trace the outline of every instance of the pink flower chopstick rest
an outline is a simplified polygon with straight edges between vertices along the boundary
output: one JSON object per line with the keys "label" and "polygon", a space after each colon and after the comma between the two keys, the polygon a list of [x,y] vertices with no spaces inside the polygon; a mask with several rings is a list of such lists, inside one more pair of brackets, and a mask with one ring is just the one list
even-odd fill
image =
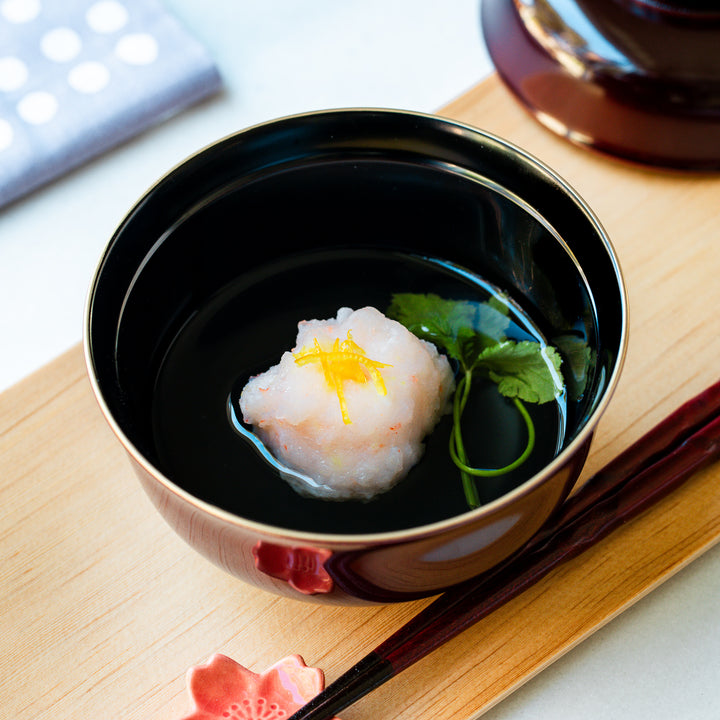
{"label": "pink flower chopstick rest", "polygon": [[278,662],[261,674],[254,673],[225,655],[215,654],[203,665],[190,668],[187,675],[188,691],[194,703],[194,711],[183,720],[273,720],[287,718],[319,693],[324,687],[324,673],[319,669],[308,667],[300,655],[291,655]]}

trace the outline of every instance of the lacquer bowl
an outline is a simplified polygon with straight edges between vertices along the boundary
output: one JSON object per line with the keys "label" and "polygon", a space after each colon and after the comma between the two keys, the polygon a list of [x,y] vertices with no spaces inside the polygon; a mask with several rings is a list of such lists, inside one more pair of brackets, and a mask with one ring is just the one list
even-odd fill
{"label": "lacquer bowl", "polygon": [[[597,424],[616,386],[627,344],[626,291],[613,247],[593,212],[557,174],[519,148],[475,128],[435,116],[387,110],[337,110],[284,118],[248,129],[209,146],[171,171],[142,197],[115,232],[100,261],[88,297],[84,343],[89,377],[103,414],[127,452],[148,496],[171,527],[195,549],[240,579],[291,597],[334,603],[391,602],[431,595],[484,571],[518,550],[552,515],[576,483]],[[567,390],[560,435],[521,468],[484,486],[484,505],[473,510],[455,500],[460,484],[457,470],[447,459],[446,427],[427,440],[426,456],[396,488],[371,503],[337,503],[300,498],[259,452],[236,431],[229,401],[239,377],[253,368],[265,369],[291,346],[298,320],[332,316],[338,307],[386,302],[386,292],[413,283],[416,291],[435,292],[449,279],[480,278],[518,304],[562,355]],[[505,442],[502,404],[483,432],[466,443],[491,450]],[[537,438],[550,432],[541,421]]]}
{"label": "lacquer bowl", "polygon": [[542,125],[577,145],[650,167],[687,171],[715,172],[720,169],[720,26],[720,5],[698,0],[482,0],[482,29],[490,56],[502,80],[524,106]]}

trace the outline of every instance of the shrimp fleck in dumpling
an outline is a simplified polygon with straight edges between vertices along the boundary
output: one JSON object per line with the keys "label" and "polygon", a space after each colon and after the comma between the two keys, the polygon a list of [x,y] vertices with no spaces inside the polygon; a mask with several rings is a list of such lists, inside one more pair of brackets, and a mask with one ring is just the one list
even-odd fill
{"label": "shrimp fleck in dumpling", "polygon": [[331,500],[368,499],[391,488],[419,461],[424,449],[423,440],[447,410],[454,387],[453,374],[446,356],[439,354],[435,346],[416,337],[400,323],[386,317],[375,308],[367,307],[355,311],[342,307],[333,319],[300,321],[294,350],[285,352],[278,364],[250,380],[241,392],[240,405],[244,419],[281,463],[314,479],[314,486],[287,477],[298,492]]}

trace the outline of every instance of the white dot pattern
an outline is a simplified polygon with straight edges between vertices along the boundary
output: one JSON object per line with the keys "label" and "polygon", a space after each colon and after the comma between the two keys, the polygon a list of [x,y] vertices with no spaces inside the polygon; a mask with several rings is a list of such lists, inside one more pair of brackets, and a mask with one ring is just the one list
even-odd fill
{"label": "white dot pattern", "polygon": [[82,48],[82,41],[77,32],[70,28],[66,27],[57,27],[45,33],[41,39],[40,46],[43,53],[50,60],[60,63],[67,62],[75,58],[80,52]]}
{"label": "white dot pattern", "polygon": [[86,14],[86,20],[89,27],[97,33],[106,34],[117,32],[127,24],[129,18],[127,9],[121,3],[114,0],[101,0],[92,5],[88,10]]}
{"label": "white dot pattern", "polygon": [[83,93],[90,94],[99,92],[107,86],[110,80],[110,72],[106,66],[100,62],[94,61],[86,61],[74,67],[68,75],[68,82],[71,87],[77,91]]}
{"label": "white dot pattern", "polygon": [[153,36],[147,33],[134,33],[125,35],[118,40],[115,49],[116,56],[121,60],[131,65],[147,65],[152,63],[157,59],[159,51],[157,42]]}
{"label": "white dot pattern", "polygon": [[0,0],[0,207],[88,159],[108,150],[121,140],[142,131],[217,90],[220,78],[208,53],[157,0]]}
{"label": "white dot pattern", "polygon": [[9,22],[15,24],[20,24],[29,22],[37,18],[41,10],[41,5],[39,0],[3,0],[0,3],[0,14]]}
{"label": "white dot pattern", "polygon": [[55,96],[49,92],[45,91],[34,91],[26,95],[18,102],[17,109],[19,116],[24,120],[31,125],[43,125],[49,122],[56,115],[58,108],[58,102]]}
{"label": "white dot pattern", "polygon": [[0,92],[10,92],[21,88],[26,82],[28,78],[29,72],[26,64],[16,57],[10,56],[0,58]]}
{"label": "white dot pattern", "polygon": [[[106,89],[113,82],[107,56],[101,59],[83,59],[85,47],[79,31],[71,27],[60,25],[50,28],[41,35],[37,49],[46,60],[63,66],[79,60],[66,72],[65,80],[70,89],[82,95],[93,95]],[[150,32],[125,32],[130,21],[130,14],[125,4],[119,0],[99,0],[89,6],[84,15],[85,28],[98,36],[107,36],[113,38],[112,58],[129,67],[142,67],[153,63],[159,58],[159,43]],[[32,126],[41,126],[50,122],[59,112],[61,95],[54,87],[27,93],[15,100],[16,113],[21,120]],[[30,78],[29,66],[19,57],[10,55],[0,58],[0,93],[12,93],[22,90]],[[40,0],[0,0],[0,19],[15,25],[30,24],[41,15],[42,7]],[[14,134],[11,123],[0,117],[0,151],[7,149],[13,143]]]}

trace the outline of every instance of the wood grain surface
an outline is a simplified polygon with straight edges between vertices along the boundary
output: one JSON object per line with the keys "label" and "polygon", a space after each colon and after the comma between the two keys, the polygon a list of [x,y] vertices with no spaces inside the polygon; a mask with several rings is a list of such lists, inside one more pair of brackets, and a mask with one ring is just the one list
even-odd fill
{"label": "wood grain surface", "polygon": [[[235,580],[197,555],[168,528],[144,495],[121,448],[100,416],[87,381],[79,346],[0,396],[0,715],[17,720],[96,718],[176,720],[191,710],[183,681],[186,669],[221,651],[259,673],[285,655],[298,653],[332,680],[430,601],[361,608],[328,607],[275,597]],[[717,380],[720,373],[720,233],[717,222],[720,178],[650,172],[594,155],[553,136],[531,120],[493,76],[443,109],[440,113],[506,137],[548,164],[573,185],[599,216],[615,244],[628,285],[631,315],[629,352],[620,385],[600,425],[584,477],[593,472],[685,400]],[[399,720],[455,720],[476,717],[720,539],[720,466],[703,471],[666,500],[403,674],[342,713],[344,720],[395,718]]]}

